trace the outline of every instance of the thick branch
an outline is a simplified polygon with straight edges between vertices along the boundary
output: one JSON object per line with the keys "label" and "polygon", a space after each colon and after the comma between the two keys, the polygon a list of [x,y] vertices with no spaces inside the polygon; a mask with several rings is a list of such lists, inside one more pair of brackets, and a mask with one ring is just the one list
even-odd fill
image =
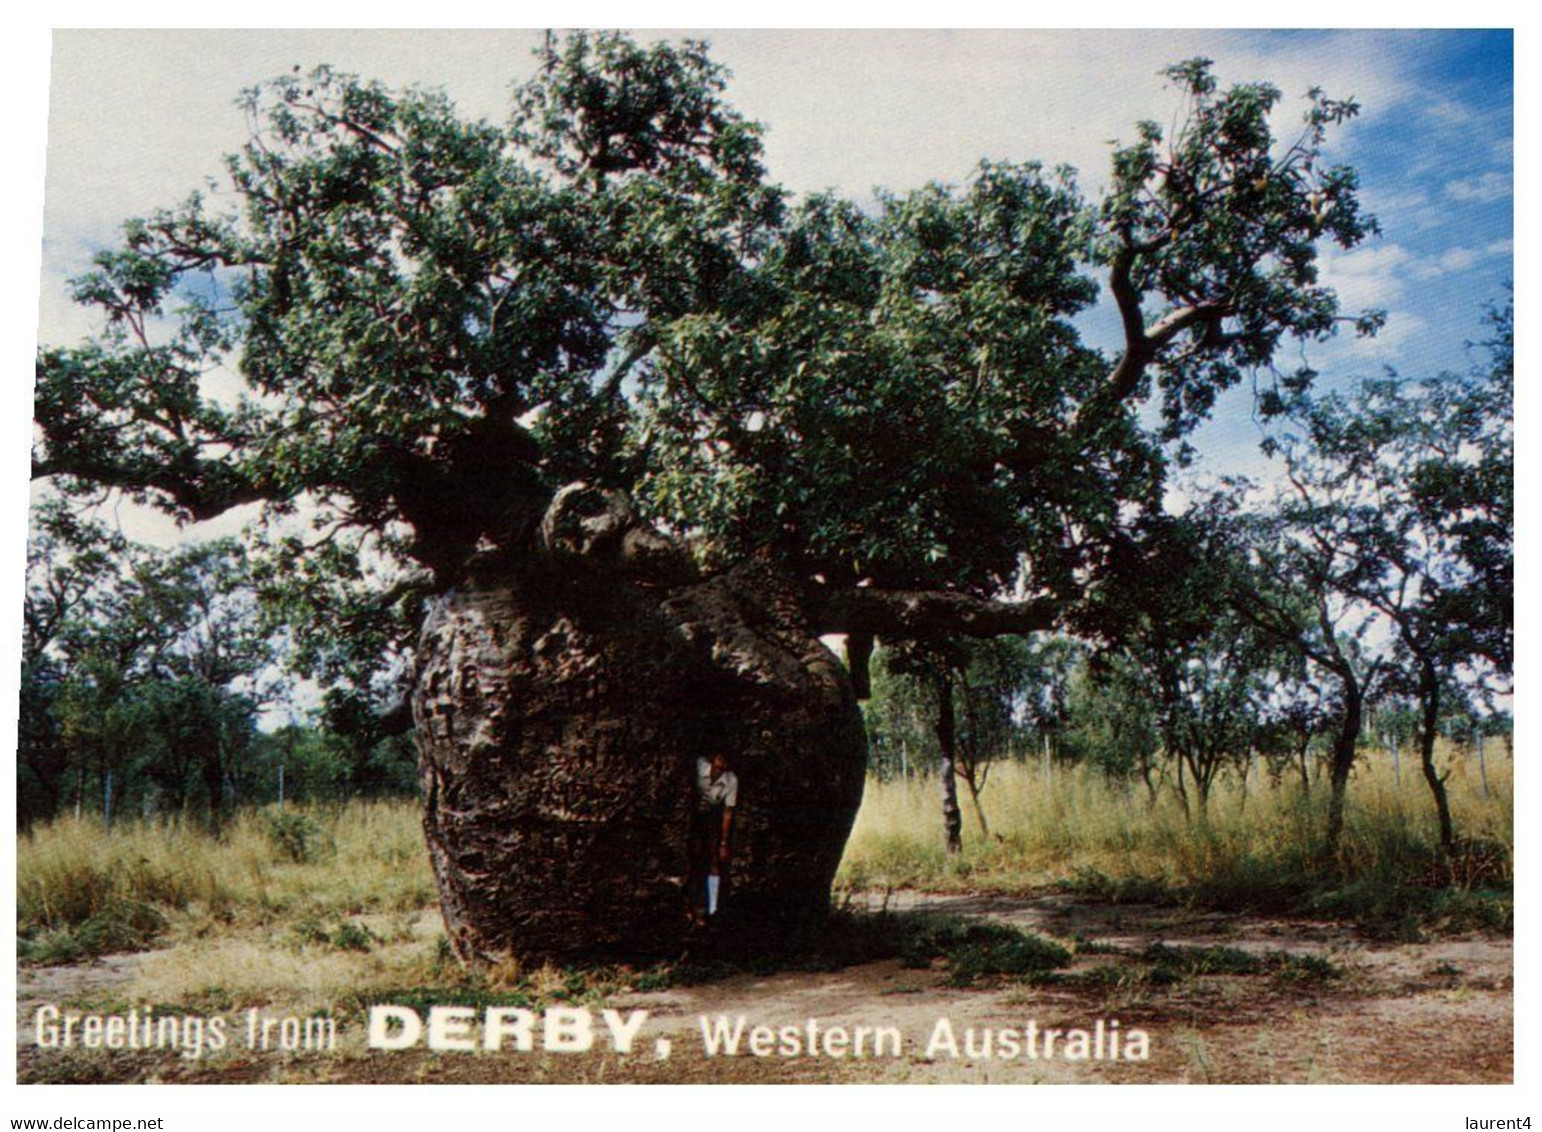
{"label": "thick branch", "polygon": [[375,717],[375,735],[378,740],[409,733],[414,726],[410,697],[403,695]]}
{"label": "thick branch", "polygon": [[34,458],[30,475],[33,480],[57,476],[75,477],[98,485],[130,491],[155,491],[165,496],[191,521],[204,522],[242,505],[272,498],[270,493],[247,481],[227,466],[193,460],[193,471],[172,466],[137,465],[132,467],[88,458]]}
{"label": "thick branch", "polygon": [[891,640],[932,638],[961,635],[983,638],[1045,631],[1053,627],[1060,609],[1058,603],[1045,598],[1014,602],[983,599],[960,593],[941,591],[886,591],[871,589],[830,590],[814,586],[807,606],[812,626],[820,633],[874,634]]}
{"label": "thick branch", "polygon": [[1154,350],[1146,335],[1140,296],[1131,277],[1134,260],[1134,251],[1127,244],[1116,253],[1110,266],[1109,285],[1120,315],[1125,337],[1125,349],[1106,385],[1109,400],[1116,403],[1129,397],[1133,392],[1142,373],[1154,354]]}
{"label": "thick branch", "polygon": [[1218,335],[1222,320],[1231,312],[1229,303],[1222,301],[1197,302],[1174,309],[1150,327],[1146,326],[1141,294],[1133,278],[1136,255],[1151,249],[1125,242],[1114,255],[1109,266],[1109,286],[1120,316],[1125,342],[1123,353],[1112,371],[1097,401],[1102,406],[1116,405],[1133,395],[1144,372],[1166,346],[1184,332],[1198,326],[1206,327],[1206,341],[1200,344],[1210,350],[1226,344]]}

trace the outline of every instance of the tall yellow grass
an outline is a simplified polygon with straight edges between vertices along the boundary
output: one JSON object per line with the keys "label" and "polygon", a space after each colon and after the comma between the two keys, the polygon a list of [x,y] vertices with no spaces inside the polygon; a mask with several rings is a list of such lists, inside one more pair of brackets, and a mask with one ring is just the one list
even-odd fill
{"label": "tall yellow grass", "polygon": [[421,832],[419,808],[409,800],[290,811],[313,829],[309,861],[292,860],[270,832],[267,811],[239,814],[217,838],[196,824],[129,821],[106,827],[95,817],[63,818],[19,837],[17,856],[17,917],[20,930],[50,930],[80,923],[127,901],[227,922],[261,924],[279,916],[320,916],[413,910],[431,903],[434,893]]}
{"label": "tall yellow grass", "polygon": [[[939,784],[935,778],[869,782],[836,882],[845,887],[975,888],[1007,891],[1037,886],[1091,869],[1108,877],[1138,877],[1165,884],[1189,884],[1236,872],[1241,864],[1260,871],[1273,865],[1296,876],[1319,860],[1327,795],[1326,781],[1314,783],[1307,797],[1295,772],[1287,772],[1276,784],[1257,772],[1244,784],[1237,776],[1218,780],[1205,815],[1186,818],[1174,792],[1165,789],[1152,807],[1142,783],[1120,784],[1089,768],[1053,768],[1046,779],[1041,763],[1007,762],[993,767],[981,798],[991,836],[983,835],[967,793],[960,789],[964,837],[963,853],[950,857],[944,849]],[[1336,867],[1351,874],[1368,874],[1432,855],[1439,840],[1433,802],[1416,760],[1404,756],[1399,783],[1389,756],[1379,751],[1364,753],[1349,785],[1346,835]],[[1487,760],[1489,795],[1484,796],[1476,756],[1441,747],[1436,764],[1450,772],[1448,785],[1458,837],[1487,839],[1509,853],[1513,845],[1512,762],[1507,754],[1490,754]]]}
{"label": "tall yellow grass", "polygon": [[[18,837],[17,930],[34,941],[114,918],[136,924],[148,908],[159,953],[144,965],[139,991],[175,1000],[216,991],[251,994],[281,986],[332,996],[351,986],[450,978],[442,963],[442,931],[416,803],[406,800],[287,810],[308,832],[306,859],[296,861],[272,826],[272,811],[241,814],[216,838],[196,825],[125,821],[106,829],[95,818],[65,818]],[[968,799],[964,797],[964,852],[954,857],[944,851],[936,780],[870,782],[836,882],[844,888],[908,887],[1013,892],[1084,874],[1178,886],[1218,884],[1236,889],[1312,880],[1320,861],[1325,783],[1304,798],[1297,778],[1219,781],[1206,816],[1187,819],[1170,792],[1149,807],[1143,787],[1112,782],[1093,770],[1054,768],[1046,783],[1038,763],[1003,763],[993,769],[982,799],[992,836],[983,837]],[[1333,877],[1399,875],[1433,858],[1437,837],[1431,802],[1418,768],[1405,760],[1399,785],[1388,760],[1379,755],[1364,758],[1351,783],[1345,842]],[[1489,841],[1508,854],[1513,844],[1512,761],[1502,753],[1488,759],[1489,795],[1482,793],[1475,758],[1442,750],[1459,835]],[[343,928],[364,931],[368,944],[356,950],[335,942]]]}

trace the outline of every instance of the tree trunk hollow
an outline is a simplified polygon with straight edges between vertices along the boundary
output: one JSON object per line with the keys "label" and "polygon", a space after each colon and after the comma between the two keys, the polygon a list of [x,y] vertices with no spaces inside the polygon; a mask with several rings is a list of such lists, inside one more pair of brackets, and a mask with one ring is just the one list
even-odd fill
{"label": "tree trunk hollow", "polygon": [[[667,585],[601,546],[551,538],[562,552],[475,581],[438,598],[424,623],[413,702],[428,843],[451,945],[464,962],[674,959],[699,938],[737,949],[778,950],[796,946],[828,913],[830,889],[862,792],[866,760],[865,733],[846,671],[803,622],[790,587],[769,567],[753,564],[710,579]],[[692,925],[690,834],[697,759],[726,753],[740,784],[721,913],[704,929]]]}

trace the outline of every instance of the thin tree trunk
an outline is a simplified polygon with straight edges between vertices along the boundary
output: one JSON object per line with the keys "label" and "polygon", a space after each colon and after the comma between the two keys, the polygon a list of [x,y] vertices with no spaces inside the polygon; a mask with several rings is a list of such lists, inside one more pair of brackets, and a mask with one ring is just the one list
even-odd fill
{"label": "thin tree trunk", "polygon": [[1421,763],[1424,776],[1434,798],[1439,826],[1442,850],[1448,853],[1454,844],[1454,828],[1444,777],[1437,771],[1434,761],[1434,749],[1440,706],[1439,682],[1432,663],[1426,660],[1420,663],[1420,695],[1422,715],[1419,737]]}
{"label": "thin tree trunk", "polygon": [[217,750],[205,749],[201,768],[206,795],[208,824],[211,830],[217,831],[222,827],[225,811],[225,782]]}
{"label": "thin tree trunk", "polygon": [[983,840],[988,842],[991,836],[987,821],[980,799],[980,789],[977,785],[973,775],[965,776],[965,782],[970,794],[973,809],[976,814]]}
{"label": "thin tree trunk", "polygon": [[1184,778],[1184,757],[1180,754],[1175,757],[1176,771],[1175,790],[1179,799],[1186,823],[1191,819],[1191,809]]}
{"label": "thin tree trunk", "polygon": [[1344,682],[1345,710],[1339,731],[1335,738],[1330,769],[1330,797],[1325,846],[1327,858],[1337,857],[1342,837],[1348,780],[1355,759],[1358,740],[1360,735],[1363,698],[1360,686],[1352,676],[1345,676]]}
{"label": "thin tree trunk", "polygon": [[960,758],[961,777],[965,780],[984,842],[989,843],[990,832],[980,799],[980,794],[990,770],[989,761],[982,763],[975,703],[966,673],[962,673],[963,699],[968,740],[963,749],[967,752],[967,758]]}
{"label": "thin tree trunk", "polygon": [[1492,797],[1486,773],[1486,763],[1484,749],[1484,735],[1480,732],[1477,737],[1477,750],[1480,767],[1480,775],[1484,798],[1488,799]]}
{"label": "thin tree trunk", "polygon": [[947,852],[951,854],[961,853],[962,848],[961,819],[956,786],[957,771],[956,726],[950,676],[945,671],[936,680],[938,703],[937,731],[941,760],[942,809]]}
{"label": "thin tree trunk", "polygon": [[1212,781],[1212,774],[1203,773],[1200,765],[1196,762],[1191,761],[1190,766],[1194,782],[1198,806],[1198,813],[1202,823],[1208,823],[1209,817],[1209,804]]}

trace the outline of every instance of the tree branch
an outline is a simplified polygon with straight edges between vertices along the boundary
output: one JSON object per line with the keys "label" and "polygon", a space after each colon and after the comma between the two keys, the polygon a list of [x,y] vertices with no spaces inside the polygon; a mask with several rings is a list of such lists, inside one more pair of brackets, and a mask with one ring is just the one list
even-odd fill
{"label": "tree branch", "polygon": [[[73,458],[39,458],[34,456],[30,477],[35,480],[57,476],[76,477],[94,484],[129,491],[155,491],[165,496],[193,522],[207,521],[245,504],[271,499],[272,495],[236,474],[227,466],[204,461],[192,461],[197,466],[187,475],[183,469],[168,467],[129,467],[107,461]],[[217,485],[206,481],[215,479],[225,480]]]}
{"label": "tree branch", "polygon": [[985,599],[950,591],[889,591],[864,588],[835,591],[817,586],[811,588],[805,605],[811,624],[818,633],[872,634],[893,640],[959,635],[983,638],[1045,631],[1054,627],[1061,604],[1046,598],[1014,602]]}

